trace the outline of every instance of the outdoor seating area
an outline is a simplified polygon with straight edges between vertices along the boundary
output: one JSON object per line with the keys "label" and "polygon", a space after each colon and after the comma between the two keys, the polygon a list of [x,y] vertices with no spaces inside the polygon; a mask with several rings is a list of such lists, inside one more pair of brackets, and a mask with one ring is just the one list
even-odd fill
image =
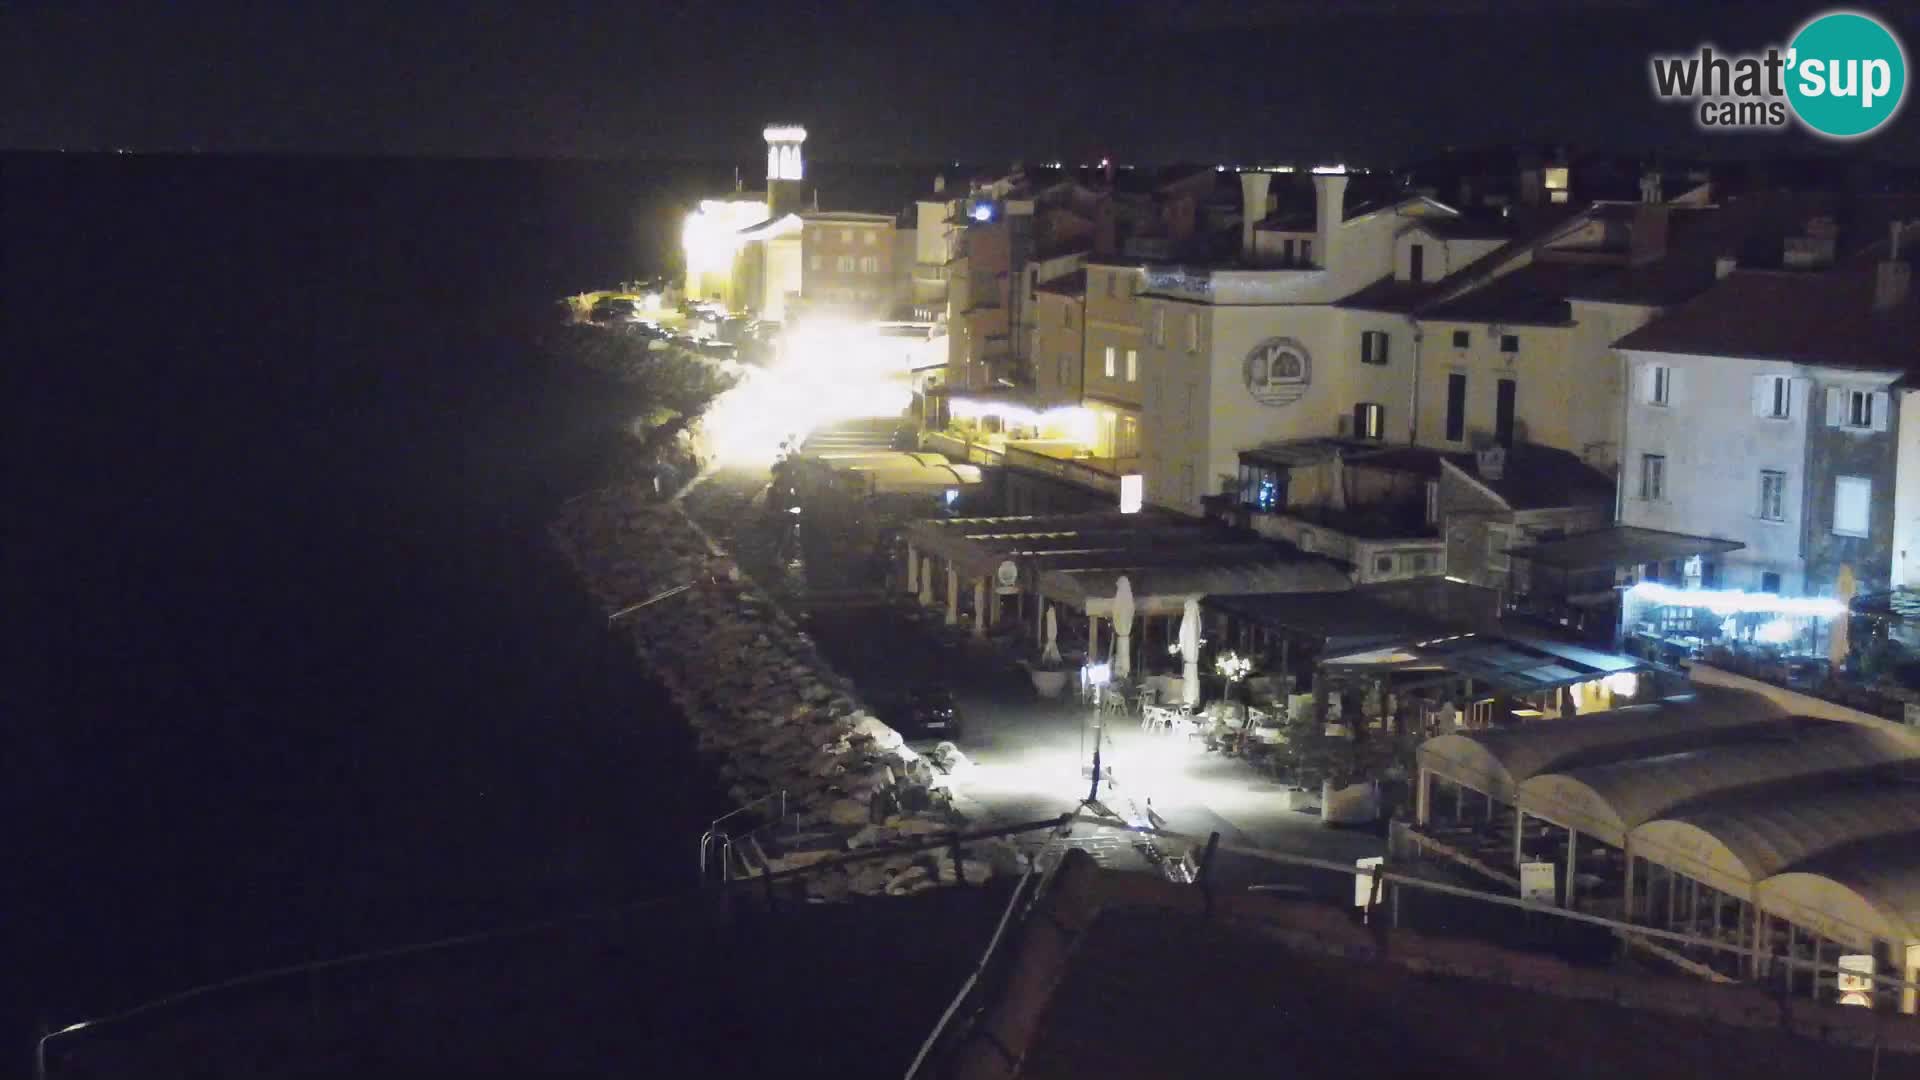
{"label": "outdoor seating area", "polygon": [[[1703,689],[1692,698],[1551,724],[1439,736],[1420,747],[1416,818],[1423,835],[1467,861],[1517,883],[1526,864],[1550,866],[1558,904],[1689,936],[1690,942],[1660,946],[1671,959],[1726,978],[1763,979],[1791,993],[1832,994],[1835,980],[1812,969],[1848,955],[1882,973],[1911,979],[1920,960],[1920,734],[1890,725],[1790,716],[1757,695]],[[1872,1005],[1913,1012],[1912,994],[1868,991]],[[1870,848],[1880,856],[1869,864],[1857,853]]]}

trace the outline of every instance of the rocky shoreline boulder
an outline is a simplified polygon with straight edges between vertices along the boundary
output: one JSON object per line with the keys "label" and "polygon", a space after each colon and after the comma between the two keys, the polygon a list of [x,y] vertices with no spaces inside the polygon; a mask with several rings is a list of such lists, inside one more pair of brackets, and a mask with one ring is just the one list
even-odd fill
{"label": "rocky shoreline boulder", "polygon": [[[901,735],[867,711],[850,682],[831,669],[797,625],[751,582],[735,575],[715,581],[716,548],[678,506],[608,489],[571,500],[550,532],[593,596],[611,614],[686,582],[702,584],[626,618],[621,628],[694,728],[701,748],[717,758],[731,798],[743,806],[782,792],[799,827],[839,834],[841,850],[907,845],[964,828],[965,821],[944,798],[948,771],[965,759],[947,743],[933,761],[907,747]],[[992,873],[1024,871],[1024,857],[1006,840],[968,844],[957,872],[949,849],[879,858],[809,875],[806,888],[812,899],[831,900],[851,893],[903,895],[962,880],[978,883]],[[769,855],[772,869],[797,869],[823,860],[809,851]]]}

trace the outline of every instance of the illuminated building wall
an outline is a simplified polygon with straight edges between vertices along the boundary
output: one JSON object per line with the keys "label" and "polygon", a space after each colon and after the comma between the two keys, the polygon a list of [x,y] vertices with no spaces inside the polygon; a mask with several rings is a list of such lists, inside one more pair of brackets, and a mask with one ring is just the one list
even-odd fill
{"label": "illuminated building wall", "polygon": [[895,219],[890,215],[858,213],[808,213],[800,215],[803,226],[801,234],[801,296],[807,311],[854,317],[882,318],[890,314],[895,294]]}
{"label": "illuminated building wall", "polygon": [[714,300],[733,308],[745,305],[735,282],[736,260],[743,246],[742,230],[768,218],[768,203],[757,198],[737,197],[705,200],[688,217],[683,228],[683,253],[686,269],[686,292],[689,299]]}

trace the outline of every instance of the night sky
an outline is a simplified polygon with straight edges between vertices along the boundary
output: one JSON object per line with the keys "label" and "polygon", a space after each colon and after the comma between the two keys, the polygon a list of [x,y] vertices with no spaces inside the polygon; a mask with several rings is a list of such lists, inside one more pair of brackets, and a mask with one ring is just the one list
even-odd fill
{"label": "night sky", "polygon": [[[1660,3],[1653,0],[1284,0],[1280,2],[1044,3],[641,3],[232,2],[108,3],[9,3],[0,20],[0,146],[43,148],[754,160],[761,123],[777,117],[806,124],[817,160],[903,162],[1100,157],[1147,161],[1335,158],[1381,164],[1443,146],[1515,140],[1573,142],[1584,147],[1739,154],[1800,153],[1828,146],[1797,134],[1740,140],[1696,136],[1684,107],[1655,105],[1645,72],[1648,52],[1777,44],[1826,3]],[[1874,157],[1919,159],[1912,109],[1866,145]],[[1913,50],[1920,31],[1913,5],[1853,4],[1889,19]]]}

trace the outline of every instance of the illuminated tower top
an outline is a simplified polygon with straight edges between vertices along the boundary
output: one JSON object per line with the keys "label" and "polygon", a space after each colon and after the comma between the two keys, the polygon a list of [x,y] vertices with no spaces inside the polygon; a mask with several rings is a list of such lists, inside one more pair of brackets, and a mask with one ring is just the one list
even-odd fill
{"label": "illuminated tower top", "polygon": [[803,179],[803,161],[801,147],[806,138],[806,129],[797,125],[770,125],[763,130],[768,149],[767,178],[769,182],[780,180],[798,181]]}
{"label": "illuminated tower top", "polygon": [[768,157],[767,174],[768,203],[771,214],[776,218],[802,209],[804,172],[802,145],[806,137],[805,129],[798,125],[773,124],[764,129]]}

